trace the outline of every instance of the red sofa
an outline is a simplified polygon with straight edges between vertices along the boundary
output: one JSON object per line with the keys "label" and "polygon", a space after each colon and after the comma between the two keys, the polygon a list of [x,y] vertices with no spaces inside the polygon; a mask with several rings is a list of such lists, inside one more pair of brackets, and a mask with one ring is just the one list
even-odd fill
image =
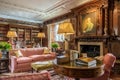
{"label": "red sofa", "polygon": [[10,59],[10,63],[9,67],[11,72],[17,72],[28,71],[32,69],[31,67],[31,63],[39,61],[44,61],[51,60],[55,59],[56,55],[54,52],[52,52],[48,54],[44,54],[44,48],[27,48],[23,49],[19,49],[23,55],[23,57],[16,57],[14,52],[17,50],[11,50],[9,51]]}

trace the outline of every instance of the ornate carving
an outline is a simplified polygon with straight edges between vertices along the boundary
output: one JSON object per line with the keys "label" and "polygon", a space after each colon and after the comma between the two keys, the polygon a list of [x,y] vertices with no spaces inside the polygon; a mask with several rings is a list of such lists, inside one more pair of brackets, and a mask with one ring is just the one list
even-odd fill
{"label": "ornate carving", "polygon": [[0,22],[5,22],[18,24],[23,24],[36,26],[40,26],[42,24],[30,22],[17,20],[11,19],[0,18]]}
{"label": "ornate carving", "polygon": [[[92,12],[96,12],[96,24],[95,22],[96,26],[95,24],[96,32],[94,35],[102,35],[103,25],[102,26],[103,22],[102,23],[103,19],[103,15],[104,15],[102,11],[102,10],[104,7],[102,6],[107,5],[107,0],[95,0],[93,1],[92,1],[88,3],[82,5],[76,8],[72,9],[73,13],[75,13],[75,14],[77,17],[77,22],[76,20],[77,24],[76,26],[78,26],[76,30],[76,32],[77,34],[75,35],[79,36],[83,35],[82,30],[81,26],[82,28],[82,16],[80,15],[87,14]],[[89,36],[91,35],[86,35]]]}

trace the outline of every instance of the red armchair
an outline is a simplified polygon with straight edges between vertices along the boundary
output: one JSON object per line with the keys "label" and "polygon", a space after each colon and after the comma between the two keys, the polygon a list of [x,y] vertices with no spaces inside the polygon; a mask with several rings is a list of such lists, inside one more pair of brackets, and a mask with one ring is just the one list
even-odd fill
{"label": "red armchair", "polygon": [[104,57],[103,62],[105,65],[104,70],[104,74],[102,76],[94,78],[80,78],[80,80],[109,80],[110,72],[112,67],[113,67],[116,60],[116,58],[113,54],[109,53],[107,53]]}

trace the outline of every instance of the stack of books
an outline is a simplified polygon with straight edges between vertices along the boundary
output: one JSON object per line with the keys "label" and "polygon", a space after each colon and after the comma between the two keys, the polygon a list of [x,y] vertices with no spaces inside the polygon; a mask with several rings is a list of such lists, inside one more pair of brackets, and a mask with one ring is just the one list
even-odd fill
{"label": "stack of books", "polygon": [[96,65],[97,61],[93,58],[87,57],[81,57],[77,59],[76,60],[76,64],[85,65],[91,66],[92,65]]}

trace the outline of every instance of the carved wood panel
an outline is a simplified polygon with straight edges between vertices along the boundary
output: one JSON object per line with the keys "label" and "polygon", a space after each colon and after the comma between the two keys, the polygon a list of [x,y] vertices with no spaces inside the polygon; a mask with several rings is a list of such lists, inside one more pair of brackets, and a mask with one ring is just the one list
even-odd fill
{"label": "carved wood panel", "polygon": [[74,17],[73,16],[70,20],[73,26],[75,33],[75,34],[70,35],[70,39],[69,44],[70,42],[69,46],[69,49],[76,49],[75,43],[76,31],[77,27],[76,29],[76,18]]}
{"label": "carved wood panel", "polygon": [[115,6],[113,14],[113,29],[114,35],[119,36],[120,34],[120,1],[115,1],[115,5],[114,3]]}
{"label": "carved wood panel", "polygon": [[[106,33],[107,34],[107,29],[105,28],[106,29],[106,32],[104,32],[104,26],[105,26],[105,23],[107,25],[107,22],[108,20],[106,18],[109,18],[107,17],[107,12],[106,11],[107,11],[107,0],[99,0],[99,1],[98,0],[95,0],[80,6],[76,8],[72,9],[73,12],[75,13],[76,16],[77,16],[77,19],[76,19],[77,21],[76,21],[77,23],[76,23],[77,25],[76,26],[78,26],[77,29],[76,29],[77,31],[76,32],[77,34],[76,34],[77,36],[81,36],[82,35],[82,36],[93,36],[94,35],[94,36],[103,35],[103,33]],[[85,32],[83,31],[84,30],[84,25],[83,22],[84,22],[84,17],[86,17],[87,20],[89,17],[88,15],[92,13],[95,12],[95,15],[92,15],[91,19],[93,20],[91,21],[94,26],[92,26],[93,28],[91,29],[88,27],[88,29],[90,29],[91,31],[89,31],[89,33],[86,34],[84,34]],[[92,34],[90,33],[92,31],[92,29],[94,29],[95,28],[94,32],[92,32]],[[104,8],[106,8],[106,11],[105,10]],[[85,22],[85,24],[88,24]],[[87,17],[88,16],[88,18]],[[94,19],[96,19],[94,20]],[[94,27],[94,26],[96,26]],[[104,22],[103,22],[104,21]]]}

